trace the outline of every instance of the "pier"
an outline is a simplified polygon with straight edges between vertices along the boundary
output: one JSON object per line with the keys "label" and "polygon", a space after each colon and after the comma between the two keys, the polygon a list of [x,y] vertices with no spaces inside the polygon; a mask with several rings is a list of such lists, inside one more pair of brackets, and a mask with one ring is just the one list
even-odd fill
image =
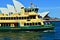
{"label": "pier", "polygon": [[51,20],[46,20],[44,21],[51,22],[60,22],[60,20],[56,19],[55,20],[53,19]]}

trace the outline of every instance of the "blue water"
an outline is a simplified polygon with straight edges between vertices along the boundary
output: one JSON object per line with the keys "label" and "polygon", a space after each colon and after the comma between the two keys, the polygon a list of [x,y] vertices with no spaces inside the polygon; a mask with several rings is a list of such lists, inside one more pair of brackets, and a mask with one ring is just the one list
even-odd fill
{"label": "blue water", "polygon": [[54,22],[55,26],[55,30],[54,28],[55,32],[0,32],[0,40],[60,40],[60,22]]}

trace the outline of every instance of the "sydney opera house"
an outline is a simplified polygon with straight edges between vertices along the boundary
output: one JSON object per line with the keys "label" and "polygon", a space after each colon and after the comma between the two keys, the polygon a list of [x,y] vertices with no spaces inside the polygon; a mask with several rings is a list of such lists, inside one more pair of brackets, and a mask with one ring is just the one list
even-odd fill
{"label": "sydney opera house", "polygon": [[[14,5],[7,4],[7,8],[0,8],[1,13],[7,14],[12,13],[19,13],[21,9],[21,7],[24,7],[24,5],[18,1],[14,0],[13,1],[13,3]],[[37,14],[41,14],[39,15],[43,17],[42,18],[46,17],[46,15],[49,19],[51,17],[48,16],[49,12],[50,11],[46,12],[40,13]]]}

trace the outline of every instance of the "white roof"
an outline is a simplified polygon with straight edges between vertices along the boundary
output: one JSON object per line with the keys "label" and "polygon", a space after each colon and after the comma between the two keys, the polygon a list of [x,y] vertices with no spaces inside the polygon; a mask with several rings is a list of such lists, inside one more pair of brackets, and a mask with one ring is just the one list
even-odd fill
{"label": "white roof", "polygon": [[38,13],[41,17],[42,16],[43,19],[49,12],[48,10],[48,12]]}
{"label": "white roof", "polygon": [[10,13],[11,12],[16,13],[16,11],[14,7],[14,6],[7,4],[7,7]]}
{"label": "white roof", "polygon": [[24,7],[24,5],[19,2],[15,0],[13,0],[13,2],[14,6],[18,13],[19,12],[20,12],[21,7]]}
{"label": "white roof", "polygon": [[0,8],[0,11],[3,13],[9,14],[9,12],[14,12],[12,13],[20,12],[22,6],[23,7],[24,7],[21,3],[15,0],[13,0],[13,2],[14,6],[7,4],[7,8]]}
{"label": "white roof", "polygon": [[7,8],[0,8],[0,11],[5,14],[8,14],[9,12]]}

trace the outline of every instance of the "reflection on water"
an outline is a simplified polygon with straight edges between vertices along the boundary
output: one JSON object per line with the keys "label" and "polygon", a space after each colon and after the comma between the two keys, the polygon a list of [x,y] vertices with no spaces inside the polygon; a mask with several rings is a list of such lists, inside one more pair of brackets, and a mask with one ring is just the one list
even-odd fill
{"label": "reflection on water", "polygon": [[0,32],[0,40],[44,40],[48,38],[50,38],[48,40],[52,38],[54,35],[53,34],[55,33],[49,33],[37,32]]}

